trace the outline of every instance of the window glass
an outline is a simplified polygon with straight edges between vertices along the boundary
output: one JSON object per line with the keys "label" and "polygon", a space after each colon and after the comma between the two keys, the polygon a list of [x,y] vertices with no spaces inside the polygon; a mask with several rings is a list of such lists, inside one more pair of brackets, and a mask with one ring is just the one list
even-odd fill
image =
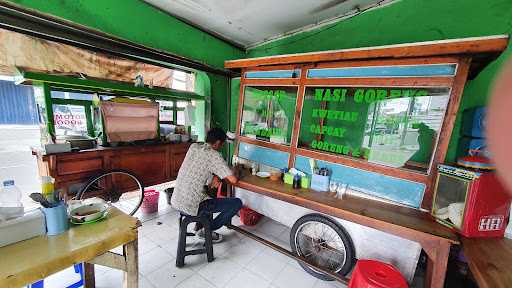
{"label": "window glass", "polygon": [[186,83],[186,82],[177,81],[173,81],[172,87],[173,89],[186,91],[187,90]]}
{"label": "window glass", "polygon": [[53,104],[54,121],[56,136],[75,135],[80,135],[84,136],[87,135],[87,125],[85,107],[78,105],[67,105]]}
{"label": "window glass", "polygon": [[78,93],[72,92],[55,91],[51,91],[51,97],[55,99],[68,99],[75,100],[92,101],[93,99],[93,94]]}
{"label": "window glass", "polygon": [[176,124],[179,125],[185,125],[185,111],[176,111],[177,115]]}
{"label": "window glass", "polygon": [[244,97],[241,128],[241,135],[252,138],[280,144],[289,144],[291,141],[296,103],[297,87],[284,87],[273,86],[271,87],[246,87]]}
{"label": "window glass", "polygon": [[173,70],[171,73],[171,77],[170,88],[178,90],[189,91],[194,91],[194,74],[181,71],[177,70]]}
{"label": "window glass", "polygon": [[170,122],[173,121],[173,104],[175,104],[171,101],[163,101],[159,100],[156,102],[159,102],[159,110],[160,108],[159,115],[159,121],[166,121]]}
{"label": "window glass", "polygon": [[183,108],[187,107],[188,103],[188,101],[177,101],[177,107],[179,108]]}
{"label": "window glass", "polygon": [[302,114],[299,141],[299,147],[343,155],[392,167],[401,167],[425,172],[428,170],[444,117],[449,98],[450,88],[428,88],[388,87],[384,88],[358,87],[306,87],[304,105]]}
{"label": "window glass", "polygon": [[174,79],[180,81],[184,81],[182,82],[186,81],[187,75],[187,73],[183,71],[175,70],[173,72],[173,77]]}

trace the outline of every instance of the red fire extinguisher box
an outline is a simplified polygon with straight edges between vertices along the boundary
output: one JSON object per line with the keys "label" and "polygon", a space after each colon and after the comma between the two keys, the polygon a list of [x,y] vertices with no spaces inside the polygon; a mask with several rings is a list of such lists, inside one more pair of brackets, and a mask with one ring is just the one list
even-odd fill
{"label": "red fire extinguisher box", "polygon": [[511,200],[505,188],[500,182],[495,173],[491,171],[487,172],[472,171],[468,169],[446,165],[439,165],[432,211],[432,215],[441,223],[453,228],[466,237],[503,237],[509,218]]}

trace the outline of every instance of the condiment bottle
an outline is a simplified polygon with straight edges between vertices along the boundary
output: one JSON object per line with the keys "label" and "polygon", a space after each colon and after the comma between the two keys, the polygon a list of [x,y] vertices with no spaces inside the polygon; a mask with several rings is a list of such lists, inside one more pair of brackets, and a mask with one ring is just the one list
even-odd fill
{"label": "condiment bottle", "polygon": [[296,189],[300,189],[301,185],[301,178],[299,174],[295,174],[294,178],[293,179],[293,188]]}
{"label": "condiment bottle", "polygon": [[258,164],[256,162],[252,162],[251,167],[251,169],[252,175],[256,175],[258,171]]}
{"label": "condiment bottle", "polygon": [[54,180],[52,177],[48,176],[42,176],[41,179],[42,184],[41,187],[42,193],[44,197],[48,200],[49,200],[53,199],[54,191]]}
{"label": "condiment bottle", "polygon": [[288,168],[286,167],[285,167],[281,169],[281,181],[284,181],[284,175],[288,172]]}

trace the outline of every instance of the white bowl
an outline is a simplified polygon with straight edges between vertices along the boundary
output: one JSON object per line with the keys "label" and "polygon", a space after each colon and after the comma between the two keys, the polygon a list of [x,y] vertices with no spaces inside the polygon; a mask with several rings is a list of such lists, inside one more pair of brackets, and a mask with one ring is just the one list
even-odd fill
{"label": "white bowl", "polygon": [[271,176],[271,173],[269,172],[259,171],[261,172],[257,172],[256,175],[257,176],[261,178],[267,178]]}
{"label": "white bowl", "polygon": [[97,219],[103,217],[108,210],[109,206],[105,203],[93,203],[80,206],[71,210],[70,216],[74,222],[78,223],[92,221]]}
{"label": "white bowl", "polygon": [[168,134],[166,137],[169,142],[180,142],[181,140],[181,135],[179,134]]}

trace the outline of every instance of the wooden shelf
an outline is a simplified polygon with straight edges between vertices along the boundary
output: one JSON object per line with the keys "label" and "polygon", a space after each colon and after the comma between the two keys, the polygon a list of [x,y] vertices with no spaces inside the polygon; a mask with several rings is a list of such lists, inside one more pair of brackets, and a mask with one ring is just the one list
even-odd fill
{"label": "wooden shelf", "polygon": [[512,287],[512,273],[510,273],[510,267],[512,267],[512,240],[505,238],[463,238],[462,241],[463,252],[467,260],[472,273],[480,288],[504,288]]}
{"label": "wooden shelf", "polygon": [[72,91],[86,93],[98,93],[108,95],[117,95],[141,97],[152,99],[159,99],[166,100],[170,99],[183,100],[189,100],[194,99],[203,101],[205,97],[192,92],[156,87],[152,88],[146,87],[136,87],[131,83],[93,79],[83,79],[69,76],[47,74],[28,71],[18,68],[19,75],[17,80],[17,84],[30,85],[36,85],[46,83],[54,90]]}
{"label": "wooden shelf", "polygon": [[287,185],[279,181],[273,181],[244,173],[237,186],[241,188],[307,208],[350,221],[369,227],[403,237],[414,241],[418,241],[427,239],[432,240],[444,240],[453,243],[458,243],[458,236],[448,228],[434,221],[429,213],[415,209],[363,198],[347,196],[342,199],[335,198],[333,193],[325,192],[319,192],[309,189],[293,189],[291,185]]}

